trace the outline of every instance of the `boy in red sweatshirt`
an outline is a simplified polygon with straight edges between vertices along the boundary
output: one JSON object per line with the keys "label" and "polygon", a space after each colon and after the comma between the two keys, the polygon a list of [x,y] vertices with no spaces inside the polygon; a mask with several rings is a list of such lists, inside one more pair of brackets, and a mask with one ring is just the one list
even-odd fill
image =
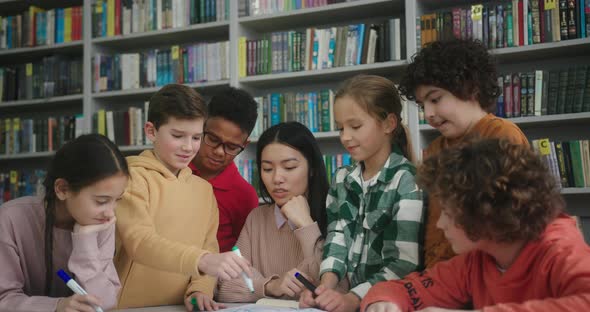
{"label": "boy in red sweatshirt", "polygon": [[564,202],[543,162],[530,148],[496,139],[487,139],[453,147],[441,154],[428,158],[418,170],[418,183],[426,191],[442,198],[442,212],[437,225],[445,234],[457,256],[445,262],[440,262],[424,272],[410,274],[403,279],[381,282],[372,287],[361,303],[362,312],[411,311],[426,309],[430,311],[446,311],[463,308],[469,304],[478,311],[586,311],[590,305],[590,247],[585,243],[572,218],[563,213]]}

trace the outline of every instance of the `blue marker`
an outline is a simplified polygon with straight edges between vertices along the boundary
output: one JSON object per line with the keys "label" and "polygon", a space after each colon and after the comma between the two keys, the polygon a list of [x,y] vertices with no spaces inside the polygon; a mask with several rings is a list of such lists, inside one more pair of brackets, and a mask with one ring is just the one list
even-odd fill
{"label": "blue marker", "polygon": [[[87,295],[88,293],[73,279],[64,271],[60,269],[60,270],[57,271],[57,274],[66,284],[74,293],[81,295]],[[102,308],[98,306],[95,306],[94,308],[96,312],[104,312]]]}
{"label": "blue marker", "polygon": [[[252,279],[247,276],[245,272],[242,272],[242,276],[246,285],[247,285],[248,289],[253,293],[255,292],[253,285]],[[232,247],[232,252],[241,257],[241,253],[238,247],[237,246],[233,246],[235,247]]]}

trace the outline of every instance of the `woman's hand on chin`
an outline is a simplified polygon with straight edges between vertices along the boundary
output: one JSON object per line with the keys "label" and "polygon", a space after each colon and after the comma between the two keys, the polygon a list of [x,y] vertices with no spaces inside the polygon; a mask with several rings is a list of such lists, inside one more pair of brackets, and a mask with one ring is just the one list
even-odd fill
{"label": "woman's hand on chin", "polygon": [[286,203],[281,207],[281,211],[286,218],[294,224],[297,228],[301,228],[313,223],[314,222],[310,215],[310,208],[307,201],[307,198],[302,195],[298,195],[293,197]]}

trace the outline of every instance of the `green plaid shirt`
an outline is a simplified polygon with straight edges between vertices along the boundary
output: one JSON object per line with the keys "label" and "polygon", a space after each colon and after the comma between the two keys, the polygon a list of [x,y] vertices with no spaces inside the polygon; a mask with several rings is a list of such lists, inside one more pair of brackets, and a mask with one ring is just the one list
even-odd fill
{"label": "green plaid shirt", "polygon": [[320,269],[320,275],[326,272],[334,272],[341,279],[346,275],[351,283],[352,291],[362,299],[371,286],[380,281],[398,279],[418,269],[421,250],[422,223],[425,211],[422,200],[422,193],[415,182],[415,168],[411,162],[399,154],[395,148],[378,175],[376,183],[370,186],[367,193],[363,196],[360,164],[340,168],[337,172],[328,194],[327,201],[328,232],[324,248],[323,260]]}

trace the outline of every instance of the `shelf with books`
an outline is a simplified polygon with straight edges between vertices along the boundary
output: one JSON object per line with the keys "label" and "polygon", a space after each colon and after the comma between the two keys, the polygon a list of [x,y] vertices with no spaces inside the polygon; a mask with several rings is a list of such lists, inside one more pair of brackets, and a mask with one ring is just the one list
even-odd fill
{"label": "shelf with books", "polygon": [[[136,99],[149,98],[153,94],[159,90],[161,86],[156,87],[144,88],[136,89],[116,90],[112,91],[108,91],[96,92],[92,94],[92,98],[97,99],[110,99],[114,98],[121,99]],[[210,81],[186,84],[184,84],[188,86],[197,89],[201,93],[211,93],[215,92],[215,89],[230,85],[228,80],[220,80],[218,81]]]}
{"label": "shelf with books", "polygon": [[72,95],[60,96],[45,98],[25,100],[9,101],[4,102],[0,102],[0,112],[6,108],[20,108],[31,107],[41,105],[55,105],[70,104],[74,102],[82,102],[83,98],[83,94],[74,94]]}
{"label": "shelf with books", "polygon": [[197,38],[201,41],[213,39],[229,38],[229,21],[212,22],[192,25],[185,27],[177,28],[173,28],[158,30],[106,37],[93,38],[91,42],[95,45],[115,49],[129,49],[129,47],[137,48],[151,46],[155,44],[160,46],[167,45],[177,44],[181,42],[192,41]]}
{"label": "shelf with books", "polygon": [[22,62],[25,60],[32,60],[46,55],[58,53],[60,54],[75,55],[73,54],[81,55],[83,48],[83,42],[79,40],[76,41],[39,46],[18,48],[4,49],[0,50],[1,64],[7,64],[15,62]]}
{"label": "shelf with books", "polygon": [[[590,123],[590,112],[584,112],[582,113],[560,114],[552,115],[536,116],[532,116],[512,118],[506,119],[513,122],[523,129],[540,126],[549,126],[570,125],[573,123]],[[418,126],[421,133],[433,133],[438,131],[431,126],[427,124],[422,124]]]}
{"label": "shelf with books", "polygon": [[150,149],[154,146],[150,144],[148,145],[135,145],[119,146],[120,151],[124,153],[138,153],[146,149]]}
{"label": "shelf with books", "polygon": [[240,78],[239,82],[244,85],[250,87],[278,87],[287,84],[310,84],[319,82],[336,81],[342,81],[359,73],[390,76],[402,71],[408,63],[405,59],[400,61],[391,61],[369,64],[329,68],[325,69],[282,73],[251,76]]}
{"label": "shelf with books", "polygon": [[0,154],[0,161],[5,160],[27,159],[31,158],[35,158],[52,157],[55,153],[55,151],[47,151],[43,152],[26,153],[8,154]]}
{"label": "shelf with books", "polygon": [[554,58],[561,58],[571,56],[575,56],[590,55],[590,37],[588,38],[581,38],[554,42],[550,42],[514,47],[509,47],[489,50],[491,53],[495,55],[498,60],[504,63],[508,63],[539,60]]}
{"label": "shelf with books", "polygon": [[[328,132],[314,132],[313,134],[316,139],[321,140],[334,139],[339,138],[339,132],[337,131],[330,131]],[[250,141],[251,143],[255,143],[258,141],[258,137],[251,137]]]}
{"label": "shelf with books", "polygon": [[318,7],[307,8],[272,14],[239,17],[238,22],[243,26],[258,31],[267,31],[269,28],[274,30],[307,26],[311,23],[318,23],[318,21],[325,25],[341,22],[348,22],[351,20],[362,18],[371,18],[386,15],[390,16],[394,12],[403,12],[404,1],[400,0],[360,0],[327,5]]}
{"label": "shelf with books", "polygon": [[561,194],[564,195],[570,195],[589,194],[590,196],[590,187],[568,187],[570,188],[565,188],[561,189]]}

